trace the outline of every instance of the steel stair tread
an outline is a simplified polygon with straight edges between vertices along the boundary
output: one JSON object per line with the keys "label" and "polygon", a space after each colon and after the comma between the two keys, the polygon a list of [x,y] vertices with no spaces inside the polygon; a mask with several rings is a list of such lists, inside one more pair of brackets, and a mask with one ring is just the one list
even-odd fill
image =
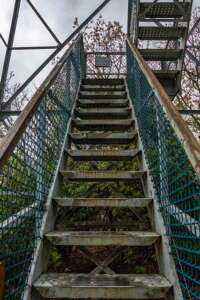
{"label": "steel stair tread", "polygon": [[66,151],[69,156],[75,160],[80,161],[90,161],[113,160],[128,160],[132,159],[137,155],[141,152],[140,151],[139,149],[131,150],[87,150],[68,150],[70,149],[66,150]]}
{"label": "steel stair tread", "polygon": [[104,85],[108,86],[113,85],[122,85],[124,84],[124,80],[122,79],[113,79],[115,78],[111,79],[112,78],[104,79],[88,78],[86,79],[82,79],[82,84],[85,85]]}
{"label": "steel stair tread", "polygon": [[[132,142],[138,135],[134,127],[135,121],[132,117],[127,94],[124,90],[124,85],[119,85],[119,91],[115,92],[117,88],[111,85],[106,86],[102,80],[102,87],[95,81],[91,82],[83,81],[86,85],[82,86],[71,121],[68,137],[69,141],[80,144],[97,144],[101,145],[124,144]],[[115,274],[113,271],[113,275],[101,274],[97,273],[92,274],[81,274],[65,273],[55,274],[53,273],[43,274],[36,280],[34,287],[40,294],[43,298],[60,299],[66,298],[71,299],[155,299],[166,298],[171,287],[171,285],[164,276],[156,274]],[[45,241],[49,246],[78,247],[125,247],[151,247],[161,240],[161,235],[154,231],[136,231],[132,223],[114,222],[108,227],[104,226],[104,222],[93,224],[89,221],[83,222],[71,221],[73,222],[66,222],[64,229],[60,230],[56,227],[51,231],[44,234]],[[52,197],[53,207],[58,211],[73,207],[78,208],[127,208],[140,210],[140,208],[150,208],[153,199],[148,197],[134,198],[124,198],[120,197],[116,198],[104,198],[92,197],[90,194],[90,198],[79,197]],[[71,170],[65,169],[65,163],[59,173],[62,184],[73,182],[102,182],[107,183],[115,181],[137,183],[145,181],[147,176],[146,170],[130,171],[118,171],[114,170],[96,171],[87,171]],[[68,147],[64,149],[65,155],[76,161],[105,161],[130,160],[137,156],[141,151],[140,149],[118,150],[86,150],[74,149],[69,142]],[[77,133],[74,128],[84,132]],[[131,132],[114,132],[129,130]],[[95,131],[107,131],[111,132],[92,132]]]}
{"label": "steel stair tread", "polygon": [[175,96],[179,90],[179,87],[177,83],[178,82],[178,78],[180,74],[180,71],[176,70],[166,70],[168,71],[162,70],[154,70],[154,73],[158,79],[165,89],[169,96]]}
{"label": "steel stair tread", "polygon": [[138,27],[138,37],[139,39],[148,40],[176,40],[181,37],[184,37],[184,35],[186,32],[186,27],[162,27],[146,26],[140,27],[142,26]]}
{"label": "steel stair tread", "polygon": [[88,118],[86,119],[93,118],[102,118],[100,119],[108,118],[110,118],[108,117],[117,119],[121,117],[128,117],[131,113],[131,108],[129,107],[125,108],[90,108],[86,109],[82,108],[76,108],[74,112],[74,115],[81,118]]}
{"label": "steel stair tread", "polygon": [[159,233],[154,232],[142,231],[124,231],[119,231],[53,231],[46,234],[45,233],[45,237],[53,244],[55,245],[70,246],[68,245],[75,246],[117,246],[115,245],[122,246],[141,246],[141,247],[153,245],[160,237]]}
{"label": "steel stair tread", "polygon": [[81,91],[85,91],[86,92],[91,91],[95,92],[93,91],[99,91],[97,92],[101,91],[103,92],[106,91],[118,91],[125,92],[125,86],[123,85],[82,85],[81,87]]}
{"label": "steel stair tread", "polygon": [[[152,6],[152,2],[140,2],[139,9],[139,19],[141,18],[143,19],[144,17],[142,15],[146,10],[145,17],[150,18],[176,18],[185,17],[187,14],[190,7],[190,3],[184,3],[178,2],[178,6],[175,2],[160,2],[154,3]],[[179,10],[179,5],[182,8],[180,9]]]}
{"label": "steel stair tread", "polygon": [[163,276],[158,274],[122,274],[118,275],[100,274],[93,276],[89,274],[55,273],[49,273],[47,274],[42,274],[34,284],[34,286],[44,298],[53,298],[55,299],[64,298],[73,299],[80,299],[78,298],[87,299],[157,299],[164,298],[171,287],[171,285],[167,279]]}
{"label": "steel stair tread", "polygon": [[156,76],[160,79],[176,79],[176,78],[180,73],[180,71],[176,70],[155,70],[153,71]]}
{"label": "steel stair tread", "polygon": [[131,143],[137,136],[138,135],[136,131],[132,131],[134,132],[114,133],[69,133],[69,137],[72,142],[79,144],[109,144],[122,144]]}
{"label": "steel stair tread", "polygon": [[156,60],[168,61],[172,60],[176,60],[181,57],[182,51],[181,49],[139,49],[140,52],[145,60],[155,61]]}
{"label": "steel stair tread", "polygon": [[75,198],[55,197],[53,198],[57,205],[61,207],[136,207],[146,207],[152,202],[152,198]]}
{"label": "steel stair tread", "polygon": [[97,98],[103,99],[101,98],[108,99],[120,99],[128,97],[126,91],[116,91],[112,90],[114,91],[80,91],[79,94],[79,99],[89,99],[94,98],[99,99]]}
{"label": "steel stair tread", "polygon": [[134,120],[132,119],[107,119],[103,120],[95,119],[90,120],[76,119],[72,119],[71,122],[72,127],[74,127],[80,130],[102,130],[100,129],[107,130],[112,130],[112,131],[116,130],[120,130],[129,129],[133,124],[134,126]]}
{"label": "steel stair tread", "polygon": [[90,107],[94,107],[92,108],[98,107],[102,107],[100,108],[106,107],[104,108],[109,107],[117,108],[124,107],[128,107],[129,103],[128,99],[111,99],[113,100],[105,99],[84,99],[80,100],[79,98],[77,105],[84,108]]}
{"label": "steel stair tread", "polygon": [[60,173],[67,179],[73,181],[114,181],[123,180],[128,181],[137,179],[141,179],[147,173],[144,171],[81,171],[69,171],[61,170]]}
{"label": "steel stair tread", "polygon": [[123,112],[124,113],[132,111],[130,107],[127,108],[121,108],[123,109],[117,108],[91,108],[87,109],[77,108],[74,109],[78,111],[78,112],[87,113],[103,113],[101,114],[108,113],[117,113],[115,114]]}

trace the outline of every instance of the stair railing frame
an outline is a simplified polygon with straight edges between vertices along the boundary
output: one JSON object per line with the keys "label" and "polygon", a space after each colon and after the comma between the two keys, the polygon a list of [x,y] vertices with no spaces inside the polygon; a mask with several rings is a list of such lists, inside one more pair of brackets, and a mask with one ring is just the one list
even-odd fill
{"label": "stair railing frame", "polygon": [[[191,262],[199,253],[196,248],[200,238],[199,198],[200,192],[200,145],[177,110],[176,109],[160,83],[152,71],[146,63],[137,48],[131,42],[127,37],[127,50],[134,60],[133,67],[130,63],[129,59],[127,63],[129,85],[131,85],[132,80],[136,80],[135,85],[139,84],[145,79],[147,83],[147,88],[140,96],[141,87],[138,87],[138,91],[134,93],[135,86],[132,89],[131,99],[137,107],[136,118],[145,117],[149,117],[149,120],[143,121],[138,119],[138,128],[141,135],[142,142],[141,144],[145,154],[145,160],[147,164],[149,172],[149,184],[150,192],[154,195],[155,215],[159,215],[155,208],[160,211],[163,217],[157,220],[164,218],[164,225],[168,242],[164,244],[169,244],[168,251],[173,257],[176,264],[176,272],[179,277],[179,283],[182,289],[184,299],[190,299],[191,295],[195,299],[199,299],[199,294],[195,289],[199,284],[199,278],[196,277],[198,266]],[[161,117],[166,120],[166,125],[161,124]],[[173,152],[176,157],[176,161],[170,156]],[[139,71],[138,75],[130,75],[136,72],[137,67]],[[173,275],[171,282],[174,282]],[[146,139],[151,139],[150,143]],[[182,244],[185,238],[185,244]],[[154,126],[151,128],[146,126]],[[162,133],[163,128],[165,132]],[[191,242],[193,246],[191,249]],[[177,155],[180,155],[180,159]]]}
{"label": "stair railing frame", "polygon": [[[34,216],[35,220],[34,229],[34,250],[37,244],[37,241],[40,236],[41,223],[45,212],[44,199],[41,201],[42,197],[49,192],[43,185],[43,177],[41,181],[41,175],[44,172],[41,166],[43,162],[44,148],[42,144],[44,140],[46,132],[46,125],[45,120],[42,120],[41,107],[42,100],[45,101],[46,97],[51,100],[52,104],[48,103],[48,110],[46,106],[46,102],[44,102],[45,110],[43,110],[49,114],[54,113],[53,106],[54,101],[56,101],[56,107],[60,109],[55,113],[62,114],[65,112],[61,119],[65,118],[66,128],[69,121],[70,117],[80,84],[81,80],[85,77],[85,70],[84,59],[85,59],[82,34],[79,34],[77,37],[65,52],[53,69],[41,85],[23,111],[22,111],[14,125],[9,131],[7,136],[1,141],[0,148],[0,167],[2,179],[7,178],[4,174],[4,170],[11,157],[19,158],[13,153],[23,138],[23,136],[36,113],[39,124],[45,123],[45,128],[41,128],[41,133],[37,127],[30,127],[30,134],[35,137],[33,151],[31,145],[27,144],[22,153],[25,153],[29,159],[34,158],[35,166],[33,170],[28,163],[27,168],[37,172],[35,175],[37,189],[39,190],[35,191],[34,202],[20,209],[11,215],[8,215],[8,219],[4,219],[0,224],[0,240],[6,235],[10,236],[8,232],[25,225],[23,225],[25,220],[29,220],[30,216]],[[79,73],[78,78],[73,77],[75,81],[78,79],[78,81],[73,88],[74,97],[67,104],[64,98],[62,103],[57,99],[50,98],[49,92],[54,85],[60,73],[64,69],[65,64],[69,59],[73,67],[74,76]],[[79,69],[77,71],[71,56],[76,51],[77,50],[76,55]],[[5,187],[4,181],[0,191],[2,196],[3,195]],[[9,288],[6,292],[10,297],[16,297],[15,293],[11,296]],[[13,191],[14,187],[7,186],[11,189],[11,193],[10,197],[14,196]],[[21,190],[23,195],[26,188],[26,184]],[[60,142],[64,144],[64,138],[59,137]],[[62,129],[54,126],[54,130],[60,130]],[[46,134],[46,139],[47,147],[49,147],[47,141],[48,136]],[[56,172],[55,168],[50,170],[50,172]],[[66,83],[63,87],[65,91],[67,87]],[[7,254],[0,252],[5,258]],[[62,96],[66,97],[66,92],[64,92]],[[30,264],[29,266],[29,271],[24,270],[25,273],[30,271]],[[21,196],[17,191],[16,196]],[[5,195],[9,196],[5,189]],[[11,266],[8,264],[5,269]],[[32,156],[29,154],[32,150]],[[35,156],[39,153],[38,158]],[[70,108],[66,106],[70,104]],[[57,94],[57,89],[54,90]],[[4,209],[1,215],[3,216]],[[34,128],[37,130],[34,132]],[[31,260],[31,257],[27,258]]]}
{"label": "stair railing frame", "polygon": [[[80,34],[82,29],[111,1],[112,0],[105,0],[83,21],[62,43],[58,43],[58,45],[54,47],[49,48],[55,49],[44,61],[20,86],[15,92],[7,101],[2,103],[8,71],[11,55],[13,50],[25,49],[49,49],[48,46],[44,47],[38,47],[40,46],[34,47],[13,47],[14,38],[15,34],[15,31],[17,27],[17,21],[19,13],[21,0],[15,0],[15,5],[13,15],[13,19],[12,24],[10,30],[9,39],[9,43],[3,43],[6,47],[6,53],[4,62],[4,66],[0,84],[0,100],[1,116],[0,121],[5,119],[9,115],[13,114],[10,108],[12,103],[30,83],[64,48],[79,34]],[[37,16],[53,37],[59,42],[58,38],[55,35],[30,0],[26,0],[36,14]],[[1,34],[0,33],[0,38],[5,42]]]}
{"label": "stair railing frame", "polygon": [[145,75],[147,79],[158,99],[164,111],[183,147],[191,163],[200,180],[200,146],[196,139],[176,108],[175,108],[166,92],[152,71],[148,66],[139,51],[132,43],[128,37],[127,41],[141,69]]}

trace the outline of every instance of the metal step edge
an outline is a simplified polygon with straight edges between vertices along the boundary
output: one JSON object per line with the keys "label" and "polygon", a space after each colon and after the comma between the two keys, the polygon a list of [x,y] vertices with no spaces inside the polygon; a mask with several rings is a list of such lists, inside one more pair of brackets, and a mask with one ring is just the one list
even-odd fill
{"label": "metal step edge", "polygon": [[149,231],[125,231],[119,230],[121,231],[53,231],[45,234],[45,238],[47,238],[51,243],[55,245],[72,246],[76,246],[80,245],[85,246],[113,246],[117,245],[122,246],[139,246],[143,247],[152,245],[162,237],[158,233]]}
{"label": "metal step edge", "polygon": [[65,178],[72,181],[86,181],[90,182],[97,181],[119,181],[117,180],[125,181],[129,181],[133,180],[140,179],[147,174],[146,171],[96,171],[81,172],[79,171],[72,171],[60,170],[60,174]]}
{"label": "metal step edge", "polygon": [[154,200],[151,198],[78,198],[54,197],[53,200],[58,206],[63,207],[136,207],[146,207]]}
{"label": "metal step edge", "polygon": [[170,283],[164,276],[157,274],[119,274],[114,275],[104,274],[98,274],[94,275],[86,274],[58,273],[49,273],[47,274],[43,274],[38,278],[34,284],[34,288],[45,298],[53,298],[55,299],[64,298],[73,299],[136,299],[156,299],[165,298],[165,297],[172,285]]}
{"label": "metal step edge", "polygon": [[128,133],[127,132],[122,134],[123,133],[94,133],[90,133],[86,135],[84,134],[79,134],[69,133],[68,138],[75,143],[86,144],[109,144],[125,144],[130,143],[134,141],[134,139],[138,137],[138,134],[135,130],[134,132]]}
{"label": "metal step edge", "polygon": [[97,150],[73,150],[65,149],[66,153],[73,159],[79,161],[95,161],[114,160],[112,161],[119,160],[130,160],[136,157],[141,151],[140,149],[130,150],[123,150],[119,151],[115,150],[111,151],[101,150],[103,151]]}

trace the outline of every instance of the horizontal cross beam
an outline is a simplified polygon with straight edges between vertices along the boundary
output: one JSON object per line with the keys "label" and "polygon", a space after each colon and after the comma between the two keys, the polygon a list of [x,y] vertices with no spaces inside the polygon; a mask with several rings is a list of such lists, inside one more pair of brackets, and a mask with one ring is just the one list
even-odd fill
{"label": "horizontal cross beam", "polygon": [[84,27],[111,1],[109,0],[104,0],[103,3],[98,6],[96,10],[92,13],[83,21],[79,27],[72,32],[72,34],[67,37],[64,42],[59,45],[58,46],[56,50],[48,56],[44,62],[33,72],[19,88],[8,100],[5,104],[4,103],[3,109],[7,109],[14,100],[28,85],[48,64],[52,59],[54,59],[59,52],[64,49],[65,46],[76,36],[77,36]]}
{"label": "horizontal cross beam", "polygon": [[43,49],[41,50],[46,49],[56,49],[59,47],[57,46],[23,46],[19,47],[12,47],[11,50],[39,50]]}

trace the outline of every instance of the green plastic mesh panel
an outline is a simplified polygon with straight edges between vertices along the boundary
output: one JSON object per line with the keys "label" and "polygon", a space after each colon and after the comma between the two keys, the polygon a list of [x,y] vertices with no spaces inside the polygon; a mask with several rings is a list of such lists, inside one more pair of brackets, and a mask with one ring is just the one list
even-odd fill
{"label": "green plastic mesh panel", "polygon": [[131,50],[127,44],[127,53],[128,85],[131,98],[135,111],[146,159],[152,180],[153,185],[158,198],[160,207],[171,246],[171,253],[173,256],[183,293],[185,299],[200,299],[200,182],[182,146],[165,114],[159,101],[138,64]]}
{"label": "green plastic mesh panel", "polygon": [[84,72],[84,60],[82,39],[79,39],[74,45],[63,67],[41,100],[36,110],[33,114],[25,130],[10,157],[1,170],[0,177],[0,261],[4,263],[6,272],[6,292],[5,299],[11,299],[16,300],[22,298],[32,260],[34,250],[37,242],[40,237],[40,231],[43,214],[45,210],[45,205],[56,169],[64,140],[70,114],[78,89],[80,81]]}

